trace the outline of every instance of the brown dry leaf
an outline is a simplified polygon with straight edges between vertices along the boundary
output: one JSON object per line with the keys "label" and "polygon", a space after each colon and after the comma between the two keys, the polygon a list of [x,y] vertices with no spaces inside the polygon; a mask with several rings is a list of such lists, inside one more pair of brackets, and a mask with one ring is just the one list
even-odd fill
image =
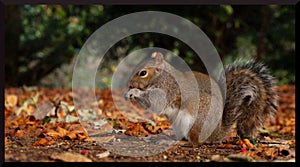
{"label": "brown dry leaf", "polygon": [[265,157],[266,155],[268,159],[276,159],[278,156],[278,148],[270,147],[272,148],[265,148],[264,153]]}
{"label": "brown dry leaf", "polygon": [[66,117],[66,113],[62,111],[59,111],[58,113],[60,118],[65,118]]}
{"label": "brown dry leaf", "polygon": [[49,132],[45,133],[49,136],[50,136],[55,139],[63,137],[60,135],[62,134],[51,129],[47,131]]}
{"label": "brown dry leaf", "polygon": [[73,140],[77,138],[76,133],[72,132],[68,134],[67,137],[68,139]]}
{"label": "brown dry leaf", "polygon": [[238,145],[242,145],[243,143],[244,142],[240,139],[235,143]]}
{"label": "brown dry leaf", "polygon": [[88,136],[87,135],[78,133],[77,135],[79,140],[83,140],[87,138]]}
{"label": "brown dry leaf", "polygon": [[124,132],[124,134],[132,136],[145,137],[149,135],[150,134],[146,131],[142,125],[143,124],[139,122],[137,123],[131,123],[128,125],[128,129]]}
{"label": "brown dry leaf", "polygon": [[58,126],[56,130],[57,130],[57,131],[60,135],[60,137],[65,137],[67,135],[68,131],[66,129],[62,128],[59,126]]}
{"label": "brown dry leaf", "polygon": [[290,147],[295,147],[296,141],[294,140],[292,140],[287,143]]}
{"label": "brown dry leaf", "polygon": [[241,148],[254,148],[254,145],[248,140],[250,139],[239,139],[236,143],[236,144],[241,146]]}
{"label": "brown dry leaf", "polygon": [[[171,126],[164,117],[154,115],[149,118],[154,124],[148,122],[144,120],[133,118],[129,118],[127,112],[131,112],[126,108],[121,111],[115,108],[113,104],[110,90],[96,90],[97,96],[100,97],[98,108],[93,110],[97,112],[101,119],[110,120],[109,124],[101,126],[100,129],[93,129],[95,135],[89,138],[86,131],[82,128],[82,124],[61,122],[41,124],[41,120],[45,115],[39,120],[35,120],[26,116],[26,112],[31,113],[32,107],[40,110],[32,113],[33,115],[42,113],[47,114],[53,109],[53,105],[47,106],[47,102],[55,100],[55,97],[62,96],[61,100],[66,102],[68,105],[72,105],[72,99],[75,98],[85,97],[67,93],[71,90],[59,89],[50,90],[41,88],[38,91],[40,95],[36,104],[27,99],[34,97],[37,92],[20,92],[19,90],[9,89],[5,90],[6,94],[5,101],[5,130],[5,144],[12,142],[12,137],[40,137],[37,142],[33,143],[34,146],[46,146],[57,143],[56,139],[61,138],[78,139],[84,141],[110,142],[116,136],[95,137],[100,131],[106,129],[110,130],[114,128],[118,130],[127,130],[126,133],[135,136],[142,136],[156,134],[162,131],[173,134],[171,129],[165,130]],[[266,122],[266,128],[270,132],[266,134],[270,137],[259,136],[264,138],[265,141],[262,140],[256,145],[251,144],[249,140],[241,140],[237,142],[237,145],[233,144],[213,145],[222,153],[227,154],[237,153],[254,158],[256,160],[271,161],[275,159],[282,160],[295,157],[295,130],[295,86],[280,86],[279,93],[279,105],[278,110],[275,116]],[[176,156],[172,158],[174,152],[170,152],[170,155],[166,156],[168,160],[175,161],[186,161],[195,160],[195,154],[187,150],[180,150],[191,148],[191,144],[187,142],[187,146],[180,146],[175,152],[180,152],[180,156]],[[212,145],[203,145],[205,146],[201,153],[211,155],[219,153],[209,147]],[[58,116],[62,117],[70,115],[76,116],[76,112],[64,114],[58,110]],[[160,160],[163,156],[159,157],[150,156],[144,159],[152,161],[156,158]],[[14,114],[18,108],[22,108],[22,114],[18,115]],[[226,143],[232,143],[233,139],[237,135],[232,133],[231,138]],[[6,98],[11,95],[16,95],[17,99],[12,98],[12,101]],[[107,160],[116,160],[114,156],[108,156]],[[286,137],[284,142],[279,142],[282,136]],[[22,104],[26,101],[28,101],[26,108]],[[15,106],[7,104],[9,103],[16,103]],[[137,116],[143,116],[143,113],[138,113]],[[42,106],[35,106],[37,104],[46,104]],[[88,124],[83,127],[89,126],[93,128],[95,127]],[[133,160],[125,157],[124,160]],[[238,150],[246,150],[244,153]],[[69,144],[75,141],[68,141]],[[245,149],[253,147],[255,149]],[[202,155],[199,159],[203,160]],[[91,129],[86,128],[90,132]]]}
{"label": "brown dry leaf", "polygon": [[55,141],[51,139],[50,141],[45,138],[43,138],[33,144],[33,146],[44,146],[51,145],[55,143]]}
{"label": "brown dry leaf", "polygon": [[77,132],[75,131],[73,131],[69,133],[66,137],[71,140],[73,140],[77,138],[77,134],[76,136]]}
{"label": "brown dry leaf", "polygon": [[6,97],[6,101],[7,101],[9,105],[16,106],[18,102],[18,97],[15,95],[7,95]]}
{"label": "brown dry leaf", "polygon": [[14,136],[18,138],[22,138],[29,137],[29,135],[28,134],[23,131],[25,130],[17,130],[14,134]]}
{"label": "brown dry leaf", "polygon": [[254,145],[248,140],[250,139],[243,139],[243,141],[247,147],[248,148],[254,148]]}
{"label": "brown dry leaf", "polygon": [[44,138],[41,139],[33,144],[33,146],[45,146],[46,144],[47,142],[48,144],[48,140],[47,140]]}
{"label": "brown dry leaf", "polygon": [[86,135],[88,135],[88,133],[86,129],[82,126],[79,127],[80,132],[81,130],[83,134],[84,133]]}
{"label": "brown dry leaf", "polygon": [[5,113],[4,117],[7,118],[10,116],[11,116],[11,114],[15,111],[15,107],[12,107],[5,105]]}
{"label": "brown dry leaf", "polygon": [[[69,139],[73,140],[77,138],[78,136],[78,139],[82,140],[87,138],[88,136],[88,134],[85,128],[82,127],[82,126],[71,126],[69,130],[73,130],[70,132],[68,133],[66,137]],[[74,128],[77,127],[76,128],[76,129]],[[75,129],[74,131],[73,129]]]}
{"label": "brown dry leaf", "polygon": [[11,144],[10,140],[9,142],[6,136],[4,139],[4,145],[6,146]]}
{"label": "brown dry leaf", "polygon": [[48,141],[47,145],[52,145],[56,143],[55,140],[52,140]]}

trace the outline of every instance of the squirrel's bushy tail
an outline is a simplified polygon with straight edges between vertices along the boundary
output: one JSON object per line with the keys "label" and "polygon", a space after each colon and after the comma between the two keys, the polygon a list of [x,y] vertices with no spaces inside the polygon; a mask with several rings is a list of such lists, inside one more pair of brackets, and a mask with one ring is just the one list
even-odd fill
{"label": "squirrel's bushy tail", "polygon": [[267,116],[272,115],[277,111],[277,93],[275,81],[273,77],[269,74],[269,70],[262,64],[251,60],[244,63],[237,61],[231,65],[230,65],[225,68],[226,84],[227,89],[226,94],[225,106],[222,121],[222,127],[225,129],[229,129],[236,121],[237,125],[238,134],[251,137],[255,137],[257,128],[262,126],[264,121]]}

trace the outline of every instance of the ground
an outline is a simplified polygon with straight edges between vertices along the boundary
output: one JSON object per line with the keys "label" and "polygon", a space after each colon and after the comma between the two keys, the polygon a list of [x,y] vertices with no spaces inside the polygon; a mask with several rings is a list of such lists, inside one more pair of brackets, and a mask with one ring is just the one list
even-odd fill
{"label": "ground", "polygon": [[[54,162],[58,161],[71,162],[122,162],[126,161],[165,162],[204,162],[215,161],[219,162],[240,161],[245,161],[249,162],[260,161],[266,162],[281,161],[295,162],[295,86],[286,86],[279,86],[279,107],[277,113],[266,121],[265,126],[259,130],[259,136],[254,139],[239,138],[234,131],[223,143],[204,143],[197,147],[194,147],[184,140],[176,141],[173,136],[170,124],[163,116],[159,116],[144,112],[137,112],[140,108],[131,103],[134,109],[126,107],[121,95],[116,94],[117,102],[119,107],[115,106],[109,89],[105,90],[96,90],[95,94],[97,98],[90,109],[75,108],[73,100],[82,97],[68,89],[48,89],[35,87],[5,88],[5,162]],[[84,96],[88,103],[90,98]]]}

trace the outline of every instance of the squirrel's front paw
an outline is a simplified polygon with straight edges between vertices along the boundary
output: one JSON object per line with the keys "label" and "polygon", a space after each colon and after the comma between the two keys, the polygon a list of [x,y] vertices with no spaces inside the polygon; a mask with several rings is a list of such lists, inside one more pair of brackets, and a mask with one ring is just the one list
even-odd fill
{"label": "squirrel's front paw", "polygon": [[124,94],[124,98],[127,100],[133,100],[135,98],[140,96],[141,92],[141,90],[134,88],[135,89],[130,89],[129,91]]}
{"label": "squirrel's front paw", "polygon": [[125,99],[128,100],[137,102],[140,106],[146,109],[150,107],[150,103],[148,99],[147,94],[145,92],[135,88],[134,88],[132,89],[131,89],[127,92],[124,94]]}
{"label": "squirrel's front paw", "polygon": [[144,91],[140,90],[136,88],[133,88],[124,94],[125,99],[137,102],[139,105],[148,111],[153,112],[155,112],[159,114],[161,113],[166,105],[167,101],[166,97],[166,93],[162,90],[158,88],[149,88],[148,90]]}

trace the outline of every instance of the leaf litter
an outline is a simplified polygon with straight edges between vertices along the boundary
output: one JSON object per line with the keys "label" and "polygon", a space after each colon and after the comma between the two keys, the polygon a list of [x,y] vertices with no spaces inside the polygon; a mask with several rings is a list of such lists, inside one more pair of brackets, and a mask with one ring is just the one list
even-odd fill
{"label": "leaf litter", "polygon": [[[295,161],[295,86],[279,86],[279,105],[277,114],[273,117],[268,119],[264,128],[260,129],[260,133],[257,139],[242,139],[236,137],[236,133],[232,133],[230,137],[225,141],[221,143],[205,143],[196,148],[192,147],[185,139],[173,144],[163,138],[167,136],[172,136],[172,130],[168,121],[163,117],[143,112],[136,113],[128,111],[125,104],[121,111],[114,106],[110,90],[96,90],[96,94],[100,100],[93,104],[94,108],[76,111],[72,100],[80,97],[68,89],[50,89],[34,87],[12,88],[5,89],[5,161],[41,161],[45,162],[62,161],[66,161],[70,162],[81,161],[85,162],[98,161],[118,162],[123,161],[152,161],[195,162],[204,161],[202,162],[215,161],[219,162],[244,161],[248,162],[261,161],[286,161],[291,162]],[[145,147],[150,150],[160,149],[146,144],[153,140],[168,145],[167,149],[160,150],[161,153],[142,157],[134,156],[123,156],[117,152],[123,149],[132,152],[136,151],[134,146],[140,145]],[[158,134],[164,134],[163,136],[152,138]],[[124,143],[129,146],[124,148]],[[111,149],[106,145],[112,145]],[[127,137],[131,137],[128,141]],[[141,154],[141,150],[137,153]],[[120,102],[122,98],[120,95]],[[79,117],[81,117],[81,123]]]}

